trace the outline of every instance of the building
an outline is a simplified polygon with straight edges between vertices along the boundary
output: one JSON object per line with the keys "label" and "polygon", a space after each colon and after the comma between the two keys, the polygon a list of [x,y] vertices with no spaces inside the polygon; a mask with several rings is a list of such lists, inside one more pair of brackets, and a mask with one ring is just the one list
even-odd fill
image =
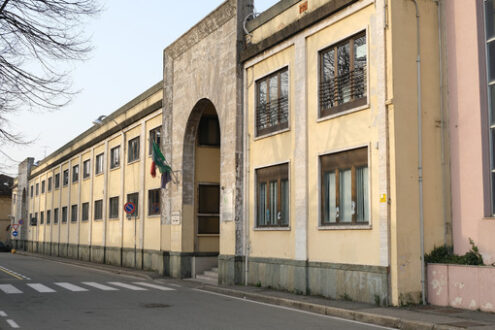
{"label": "building", "polygon": [[[98,262],[157,270],[162,274],[178,278],[192,277],[210,267],[218,266],[219,283],[269,286],[295,292],[383,304],[403,304],[424,299],[424,271],[421,261],[424,251],[445,243],[445,204],[436,202],[446,184],[442,159],[442,110],[438,7],[435,1],[337,0],[283,0],[253,19],[251,0],[227,0],[164,50],[164,80],[107,117],[100,126],[94,126],[37,164],[23,163],[13,194],[26,193],[27,208],[16,207],[15,222],[22,218],[33,219],[18,242],[30,250]],[[173,181],[160,193],[160,181],[149,176],[149,141],[157,138],[172,169]],[[122,211],[125,201],[137,201],[138,217],[127,220]]]}
{"label": "building", "polygon": [[0,175],[0,242],[6,242],[10,237],[9,232],[11,220],[10,218],[11,214],[11,205],[15,200],[16,196],[12,194],[13,178],[5,175]]}

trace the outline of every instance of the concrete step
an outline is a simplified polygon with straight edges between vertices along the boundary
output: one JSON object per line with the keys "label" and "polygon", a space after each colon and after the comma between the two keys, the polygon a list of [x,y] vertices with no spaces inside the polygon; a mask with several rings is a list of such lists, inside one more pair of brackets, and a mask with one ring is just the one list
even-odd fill
{"label": "concrete step", "polygon": [[210,270],[217,273],[218,273],[218,267],[215,267]]}
{"label": "concrete step", "polygon": [[217,278],[218,280],[218,272],[210,271],[204,271],[202,275],[214,278]]}
{"label": "concrete step", "polygon": [[196,275],[196,280],[207,283],[217,285],[218,283],[218,278],[215,278],[203,275]]}

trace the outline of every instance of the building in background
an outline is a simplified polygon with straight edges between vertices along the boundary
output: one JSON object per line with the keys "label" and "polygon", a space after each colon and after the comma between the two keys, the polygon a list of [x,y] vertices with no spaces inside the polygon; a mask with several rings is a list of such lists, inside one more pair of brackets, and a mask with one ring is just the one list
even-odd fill
{"label": "building in background", "polygon": [[[204,270],[218,267],[219,284],[248,284],[269,286],[294,292],[375,303],[396,305],[420,301],[424,292],[422,253],[446,242],[446,204],[439,202],[445,183],[442,142],[441,82],[438,7],[435,1],[337,0],[283,0],[253,19],[253,0],[227,0],[164,50],[163,80],[34,166],[29,159],[21,165],[14,194],[25,196],[17,202],[14,222],[29,218],[17,243],[32,251],[152,270],[178,278],[194,277]],[[151,163],[149,142],[159,137],[161,148],[172,169],[172,182],[160,193],[160,181],[148,174]],[[137,217],[128,220],[122,212],[126,201],[138,204]],[[418,163],[422,164],[424,180],[419,180]],[[421,55],[419,78],[417,53]]]}
{"label": "building in background", "polygon": [[16,195],[12,194],[13,178],[2,174],[0,174],[0,242],[6,242],[10,237],[9,230],[10,228],[12,203],[15,203]]}

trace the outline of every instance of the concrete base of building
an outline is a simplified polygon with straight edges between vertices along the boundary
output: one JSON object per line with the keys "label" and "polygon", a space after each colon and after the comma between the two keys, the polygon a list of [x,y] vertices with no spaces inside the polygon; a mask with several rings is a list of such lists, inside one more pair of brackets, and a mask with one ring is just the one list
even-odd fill
{"label": "concrete base of building", "polygon": [[[280,290],[285,290],[299,294],[317,295],[335,299],[342,299],[384,305],[388,305],[388,273],[386,267],[315,262],[269,258],[256,258],[250,257],[248,264],[248,285],[267,287]],[[238,256],[230,256],[220,255],[219,260],[219,283],[227,285],[244,284],[244,257]]]}

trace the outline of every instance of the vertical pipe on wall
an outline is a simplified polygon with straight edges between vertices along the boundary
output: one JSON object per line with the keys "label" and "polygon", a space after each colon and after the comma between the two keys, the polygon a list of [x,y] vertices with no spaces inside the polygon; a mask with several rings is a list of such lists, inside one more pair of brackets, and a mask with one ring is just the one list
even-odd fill
{"label": "vertical pipe on wall", "polygon": [[244,214],[244,232],[243,247],[245,259],[244,260],[244,283],[246,287],[248,285],[249,265],[249,196],[249,179],[250,175],[249,166],[249,145],[250,137],[248,128],[247,85],[248,87],[247,76],[247,70],[243,70],[244,75],[244,85],[243,89],[244,97],[244,103],[243,107],[244,111],[243,134],[243,138],[244,142],[243,144],[244,164],[244,196],[243,200]]}
{"label": "vertical pipe on wall", "polygon": [[420,18],[417,0],[412,0],[415,5],[416,14],[417,42],[417,57],[416,61],[417,67],[417,109],[418,131],[418,174],[419,196],[419,210],[420,232],[420,252],[421,274],[422,303],[426,305],[425,273],[424,254],[424,218],[423,195],[423,178],[422,133],[422,101],[421,78],[421,66],[420,43]]}

